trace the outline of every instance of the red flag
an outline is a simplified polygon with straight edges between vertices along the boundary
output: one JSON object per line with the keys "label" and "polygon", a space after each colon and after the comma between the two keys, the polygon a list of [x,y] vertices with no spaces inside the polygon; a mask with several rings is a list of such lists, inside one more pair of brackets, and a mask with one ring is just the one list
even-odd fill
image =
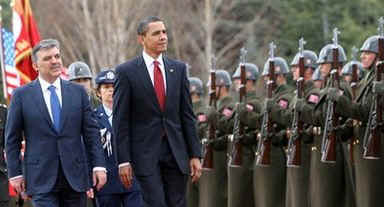
{"label": "red flag", "polygon": [[33,17],[31,8],[29,0],[14,0],[13,9],[13,29],[15,40],[15,62],[16,68],[19,72],[20,76],[20,86],[28,83],[36,78],[38,74],[33,68],[31,58],[32,49],[40,40],[40,36],[38,30],[37,25]]}

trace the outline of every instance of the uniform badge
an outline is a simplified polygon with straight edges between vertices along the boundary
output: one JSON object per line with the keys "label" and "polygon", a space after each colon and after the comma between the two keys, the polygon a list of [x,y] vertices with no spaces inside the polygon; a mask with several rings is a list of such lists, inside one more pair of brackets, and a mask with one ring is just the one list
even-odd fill
{"label": "uniform badge", "polygon": [[101,140],[102,146],[104,150],[107,150],[108,157],[112,155],[112,146],[111,139],[112,135],[111,134],[107,129],[108,128],[102,128],[104,129],[100,129]]}
{"label": "uniform badge", "polygon": [[205,114],[199,114],[198,117],[198,121],[201,122],[206,122],[207,120],[207,118]]}
{"label": "uniform badge", "polygon": [[246,108],[248,112],[252,112],[254,110],[254,106],[250,104],[246,104]]}
{"label": "uniform badge", "polygon": [[191,93],[192,92],[196,91],[196,86],[194,85],[193,84],[190,88]]}
{"label": "uniform badge", "polygon": [[222,112],[223,115],[227,117],[231,117],[233,112],[232,109],[228,108],[224,108]]}
{"label": "uniform badge", "polygon": [[319,102],[319,96],[315,94],[310,94],[307,100],[309,103],[316,104]]}
{"label": "uniform badge", "polygon": [[285,99],[280,99],[278,103],[279,106],[284,109],[287,109],[288,107],[289,102]]}
{"label": "uniform badge", "polygon": [[106,75],[106,79],[112,80],[115,79],[115,74],[113,72],[109,71]]}

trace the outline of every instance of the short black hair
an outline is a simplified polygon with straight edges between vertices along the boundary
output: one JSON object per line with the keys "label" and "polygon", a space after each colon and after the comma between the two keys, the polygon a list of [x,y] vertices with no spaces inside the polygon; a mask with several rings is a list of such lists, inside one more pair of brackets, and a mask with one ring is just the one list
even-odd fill
{"label": "short black hair", "polygon": [[55,47],[59,49],[60,51],[60,46],[59,42],[55,39],[43,39],[45,40],[41,40],[38,44],[34,46],[32,50],[32,54],[31,56],[32,62],[37,62],[37,54],[40,50],[45,49],[50,49]]}
{"label": "short black hair", "polygon": [[148,29],[148,25],[153,22],[159,22],[159,21],[163,22],[164,21],[160,18],[156,16],[150,16],[143,19],[143,20],[139,22],[137,30],[137,34],[140,35],[145,35]]}

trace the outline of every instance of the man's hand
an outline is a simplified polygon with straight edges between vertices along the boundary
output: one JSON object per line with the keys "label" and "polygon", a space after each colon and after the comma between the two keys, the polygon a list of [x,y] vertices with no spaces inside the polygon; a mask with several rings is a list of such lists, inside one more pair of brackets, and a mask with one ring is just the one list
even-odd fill
{"label": "man's hand", "polygon": [[131,165],[127,165],[125,166],[119,167],[119,173],[120,179],[123,184],[127,189],[131,187],[132,186],[133,174]]}
{"label": "man's hand", "polygon": [[86,193],[88,198],[91,199],[95,198],[94,197],[94,192],[92,188],[90,188]]}
{"label": "man's hand", "polygon": [[16,191],[18,193],[26,192],[25,191],[25,182],[23,177],[18,178],[12,179],[11,178],[10,183]]}
{"label": "man's hand", "polygon": [[197,158],[192,158],[190,161],[190,165],[192,181],[194,183],[198,181],[202,173],[202,167],[199,159]]}
{"label": "man's hand", "polygon": [[106,184],[107,180],[107,176],[105,171],[98,170],[93,172],[93,186],[96,187],[97,192],[98,191]]}

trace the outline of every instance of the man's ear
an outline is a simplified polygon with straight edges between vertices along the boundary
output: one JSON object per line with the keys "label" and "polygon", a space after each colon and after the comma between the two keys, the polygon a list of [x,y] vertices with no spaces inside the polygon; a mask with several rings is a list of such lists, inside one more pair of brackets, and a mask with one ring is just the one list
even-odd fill
{"label": "man's ear", "polygon": [[144,36],[142,35],[138,35],[137,38],[138,42],[143,45],[144,40]]}
{"label": "man's ear", "polygon": [[34,70],[38,72],[38,67],[37,63],[34,62],[33,61],[32,66],[34,69]]}

